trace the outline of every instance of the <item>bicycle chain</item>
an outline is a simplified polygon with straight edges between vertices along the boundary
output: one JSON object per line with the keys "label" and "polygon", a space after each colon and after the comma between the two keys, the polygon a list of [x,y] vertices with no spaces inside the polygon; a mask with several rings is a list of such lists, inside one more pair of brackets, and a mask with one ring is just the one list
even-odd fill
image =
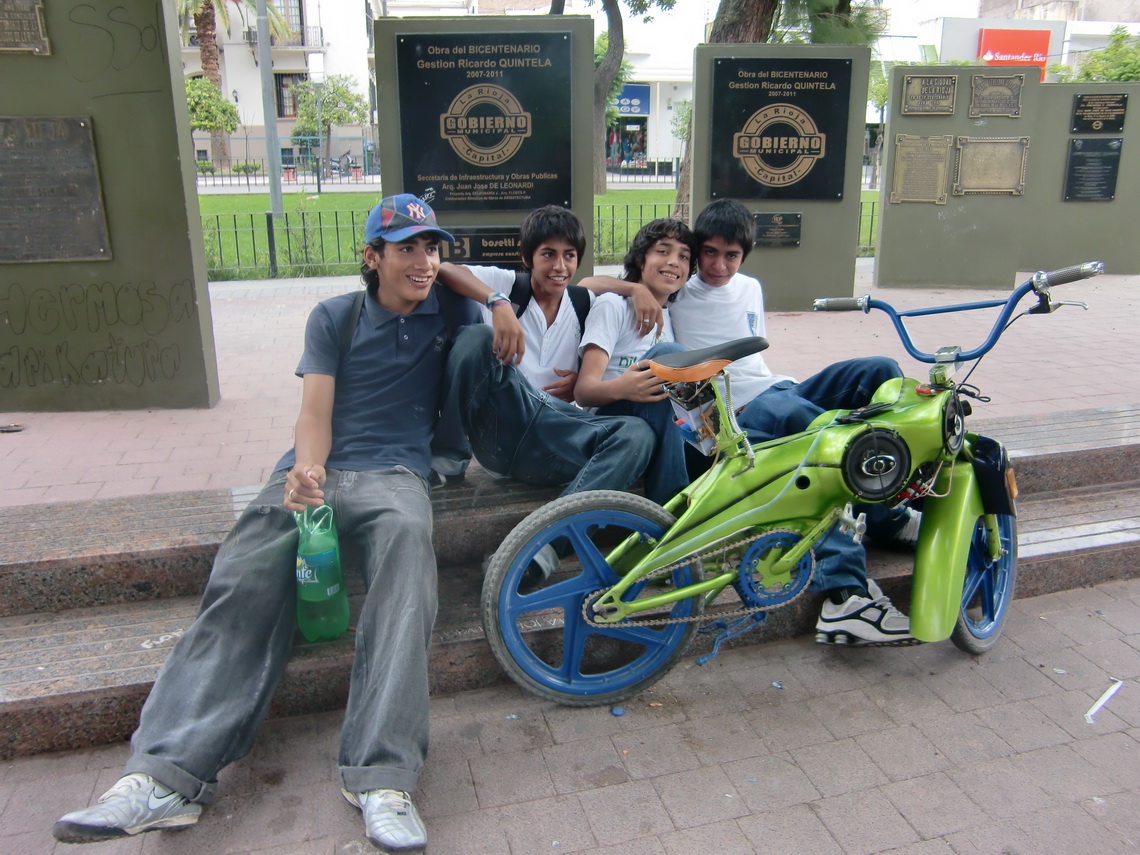
{"label": "bicycle chain", "polygon": [[[640,580],[647,580],[660,576],[698,560],[703,563],[708,560],[745,546],[770,534],[788,533],[802,540],[801,533],[786,529],[770,529],[763,532],[703,553],[692,553],[687,557],[646,574]],[[685,623],[696,623],[706,619],[706,615],[702,613],[695,616],[638,620],[628,620],[618,623],[600,623],[591,618],[588,612],[588,607],[613,586],[609,586],[594,592],[587,596],[582,605],[582,618],[587,625],[600,628],[606,628],[632,625],[641,626],[660,626]],[[798,593],[784,602],[772,605],[747,607],[731,612],[735,616],[741,616],[761,611],[771,611],[785,606],[795,601],[807,590],[815,570],[814,554],[810,549],[808,553],[812,559],[808,577]]]}

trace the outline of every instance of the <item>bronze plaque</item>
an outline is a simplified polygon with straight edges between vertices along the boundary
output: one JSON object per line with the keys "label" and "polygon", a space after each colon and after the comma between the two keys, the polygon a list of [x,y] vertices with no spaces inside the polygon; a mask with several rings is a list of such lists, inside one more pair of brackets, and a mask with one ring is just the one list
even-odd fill
{"label": "bronze plaque", "polygon": [[1114,199],[1121,158],[1123,138],[1085,138],[1070,139],[1064,190],[1064,201],[1110,201]]}
{"label": "bronze plaque", "polygon": [[49,55],[51,52],[44,21],[42,0],[0,0],[0,51],[31,53],[39,55]]}
{"label": "bronze plaque", "polygon": [[1078,94],[1074,96],[1073,118],[1070,129],[1072,133],[1121,133],[1123,129],[1128,97],[1128,93],[1101,94]]}
{"label": "bronze plaque", "polygon": [[802,213],[776,213],[754,212],[753,216],[756,226],[754,246],[773,247],[800,247],[802,220]]}
{"label": "bronze plaque", "polygon": [[1030,141],[1029,137],[1007,138],[978,138],[959,136],[957,142],[958,155],[952,195],[980,194],[987,195],[1012,195],[1019,196],[1024,194],[1026,160]]}
{"label": "bronze plaque", "polygon": [[954,113],[957,76],[953,75],[905,75],[901,111],[902,115],[950,115]]}
{"label": "bronze plaque", "polygon": [[441,242],[441,260],[458,264],[468,264],[489,265],[511,269],[523,269],[520,251],[518,226],[456,227],[448,226],[448,230],[455,239],[454,243]]}
{"label": "bronze plaque", "polygon": [[973,75],[972,79],[971,100],[968,117],[999,116],[1018,118],[1021,113],[1021,97],[1025,79],[1023,74],[1000,76]]}
{"label": "bronze plaque", "polygon": [[898,134],[896,138],[893,164],[892,187],[889,199],[890,203],[909,202],[928,202],[946,205],[952,135],[922,136]]}
{"label": "bronze plaque", "polygon": [[0,117],[0,263],[55,261],[108,260],[112,258],[92,135],[91,119],[86,117]]}

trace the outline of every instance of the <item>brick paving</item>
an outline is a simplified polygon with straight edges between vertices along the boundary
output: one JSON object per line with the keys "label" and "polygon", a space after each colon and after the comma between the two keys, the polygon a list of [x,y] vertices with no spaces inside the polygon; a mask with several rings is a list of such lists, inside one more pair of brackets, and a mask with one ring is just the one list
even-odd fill
{"label": "brick paving", "polygon": [[[1015,601],[1000,645],[977,660],[947,643],[894,650],[838,650],[815,647],[808,637],[725,651],[704,667],[687,658],[655,688],[626,703],[620,718],[608,708],[562,708],[525,694],[512,685],[433,698],[431,750],[417,801],[427,821],[432,855],[533,855],[571,852],[613,855],[775,855],[891,853],[895,855],[1108,855],[1137,852],[1140,834],[1140,578]],[[221,773],[219,797],[195,827],[100,845],[100,853],[241,853],[245,855],[355,855],[370,852],[357,811],[340,799],[334,769],[339,712],[268,722],[251,754]],[[50,826],[59,815],[94,798],[115,780],[128,749],[122,745],[19,759],[0,765],[0,853],[77,852],[50,839]],[[1083,716],[1115,677],[1126,682],[1089,725]]]}
{"label": "brick paving", "polygon": [[[354,277],[215,283],[210,291],[222,400],[211,409],[41,413],[7,412],[0,421],[25,425],[22,433],[0,434],[0,462],[7,474],[0,507],[29,504],[256,485],[264,481],[290,442],[300,399],[301,382],[292,375],[301,354],[304,322],[316,301],[357,287]],[[1053,315],[1027,317],[1013,326],[971,379],[994,400],[975,409],[980,418],[1027,415],[1140,402],[1134,371],[1140,360],[1140,276],[1104,276],[1055,290],[1059,297],[1088,301],[1090,310],[1065,309]],[[766,356],[773,370],[803,379],[833,361],[854,356],[883,354],[895,356],[911,376],[926,377],[926,368],[906,357],[886,317],[880,313],[805,313],[768,313],[770,348]],[[946,343],[972,347],[982,341],[994,314],[980,311],[965,315],[920,317],[910,324],[921,347],[930,351]],[[872,289],[869,258],[858,263],[853,293],[870,293],[906,309],[1005,296],[996,291]]]}

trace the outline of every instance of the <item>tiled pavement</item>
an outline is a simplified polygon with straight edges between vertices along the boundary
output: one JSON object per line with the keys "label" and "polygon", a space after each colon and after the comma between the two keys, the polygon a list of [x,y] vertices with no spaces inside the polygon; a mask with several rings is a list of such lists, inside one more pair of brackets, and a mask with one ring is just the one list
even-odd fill
{"label": "tiled pavement", "polygon": [[[607,708],[570,709],[553,706],[507,686],[433,699],[432,747],[417,800],[427,821],[433,855],[541,855],[570,852],[615,855],[850,855],[887,852],[897,855],[1110,855],[1137,852],[1140,842],[1140,579],[1017,601],[997,649],[975,660],[947,643],[894,650],[819,649],[806,638],[726,651],[702,668],[688,659],[655,688],[626,703],[621,718]],[[334,777],[338,713],[269,722],[250,756],[222,772],[219,798],[196,827],[99,845],[99,853],[256,853],[260,855],[356,855],[370,851],[357,811],[341,800]],[[59,815],[94,798],[113,782],[128,751],[122,745],[21,759],[0,765],[0,852],[15,855],[79,851],[50,839],[50,825]],[[1089,725],[1083,717],[1114,677],[1126,682]]]}
{"label": "tiled pavement", "polygon": [[[3,413],[0,422],[24,424],[24,432],[0,434],[0,465],[6,471],[0,506],[256,485],[262,483],[291,441],[302,385],[292,374],[301,354],[304,319],[318,300],[356,287],[353,277],[215,284],[210,289],[222,398],[213,409],[69,413]],[[971,380],[993,400],[976,408],[978,418],[1044,414],[1052,411],[1111,407],[1140,401],[1134,370],[1140,359],[1140,276],[1104,276],[1055,290],[1059,297],[1088,301],[1089,311],[1066,309],[1050,316],[1031,316],[1015,324],[975,372]],[[769,364],[778,372],[802,378],[839,359],[876,354],[894,355],[913,376],[925,377],[925,369],[908,359],[882,313],[768,313]],[[989,311],[917,319],[911,324],[925,350],[951,343],[969,347],[981,342],[994,315]],[[860,261],[854,288],[906,307],[939,305],[997,296],[997,292],[872,289],[869,259]]]}

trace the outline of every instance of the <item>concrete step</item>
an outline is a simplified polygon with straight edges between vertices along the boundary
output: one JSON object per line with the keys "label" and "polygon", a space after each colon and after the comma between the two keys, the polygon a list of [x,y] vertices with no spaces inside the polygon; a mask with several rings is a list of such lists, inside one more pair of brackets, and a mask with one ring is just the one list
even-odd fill
{"label": "concrete step", "polygon": [[[220,541],[259,488],[252,488],[194,492],[13,508],[0,517],[0,616],[201,594]],[[1011,452],[1022,495],[1140,479],[1140,406],[1058,413],[1053,418],[974,420],[970,427],[1005,441]],[[433,497],[435,547],[440,564],[478,564],[526,514],[560,492],[494,478],[473,463],[465,481],[437,491]]]}
{"label": "concrete step", "polygon": [[[2,617],[0,625],[0,758],[81,747],[126,739],[136,724],[138,712],[166,654],[195,616],[197,596],[176,596],[137,602]],[[1020,562],[1017,595],[1029,596],[1140,575],[1140,482],[1025,497],[1019,507]],[[483,576],[480,565],[440,563],[440,614],[435,627],[431,669],[433,691],[452,691],[491,685],[507,679],[490,654],[479,623],[478,598]],[[352,652],[351,635],[338,642],[298,645],[275,697],[270,715],[295,715],[341,708],[346,700]],[[758,629],[739,638],[735,644],[752,644],[811,632],[818,610],[818,596],[808,595],[775,612]],[[906,608],[910,562],[909,552],[871,550],[869,570],[899,607]],[[709,638],[700,636],[689,656],[708,650]],[[558,628],[557,618],[539,632]],[[354,601],[361,595],[350,587]]]}

